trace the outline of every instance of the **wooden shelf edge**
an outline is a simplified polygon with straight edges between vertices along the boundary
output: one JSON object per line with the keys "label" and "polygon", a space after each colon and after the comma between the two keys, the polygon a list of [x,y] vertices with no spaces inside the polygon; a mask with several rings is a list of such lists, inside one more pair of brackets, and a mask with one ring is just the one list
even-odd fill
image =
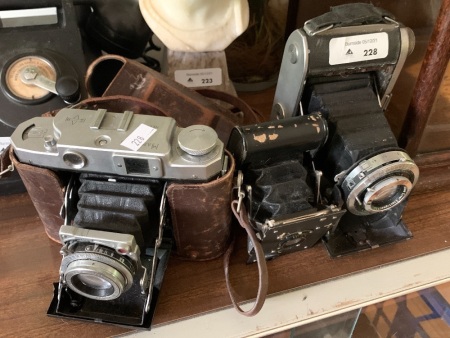
{"label": "wooden shelf edge", "polygon": [[447,189],[450,188],[450,150],[444,151],[422,154],[417,155],[414,159],[420,170],[419,180],[414,189],[412,194],[417,194]]}

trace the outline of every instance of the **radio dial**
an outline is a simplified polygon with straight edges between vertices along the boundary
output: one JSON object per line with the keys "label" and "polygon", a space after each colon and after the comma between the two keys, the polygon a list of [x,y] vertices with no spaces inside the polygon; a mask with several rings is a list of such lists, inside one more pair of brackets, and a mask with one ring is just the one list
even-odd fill
{"label": "radio dial", "polygon": [[56,81],[57,75],[55,68],[51,62],[44,58],[36,55],[29,55],[15,60],[7,69],[5,79],[6,88],[5,89],[11,98],[25,104],[34,104],[47,99],[52,95],[52,93],[48,86],[39,86],[35,83],[53,83]]}

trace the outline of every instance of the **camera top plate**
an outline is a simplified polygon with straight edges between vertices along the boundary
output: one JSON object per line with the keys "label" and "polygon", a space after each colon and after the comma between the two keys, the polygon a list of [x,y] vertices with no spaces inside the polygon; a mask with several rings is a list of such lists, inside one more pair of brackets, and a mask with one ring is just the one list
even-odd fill
{"label": "camera top plate", "polygon": [[44,117],[36,117],[20,124],[11,137],[15,153],[21,162],[44,167],[66,170],[174,180],[207,181],[222,171],[224,146],[213,129],[202,125],[179,128],[173,118],[167,117],[134,114],[129,111],[122,113],[114,113],[101,109],[96,111],[90,110],[64,108],[54,118]]}
{"label": "camera top plate", "polygon": [[[415,43],[414,34],[411,29],[403,26],[394,20],[392,15],[380,14],[375,6],[364,4],[349,4],[333,7],[331,14],[337,7],[340,13],[329,24],[324,27],[315,24],[314,20],[321,21],[319,17],[309,20],[303,27],[292,32],[285,45],[283,57],[271,115],[271,119],[281,119],[301,114],[300,102],[306,82],[311,78],[337,76],[344,77],[349,74],[360,73],[372,73],[376,81],[378,94],[380,98],[380,106],[386,110],[392,95],[393,88],[407,57],[411,53]],[[355,9],[362,6],[366,14],[372,11],[373,20],[367,20],[366,16],[362,17],[360,23],[354,16]]]}

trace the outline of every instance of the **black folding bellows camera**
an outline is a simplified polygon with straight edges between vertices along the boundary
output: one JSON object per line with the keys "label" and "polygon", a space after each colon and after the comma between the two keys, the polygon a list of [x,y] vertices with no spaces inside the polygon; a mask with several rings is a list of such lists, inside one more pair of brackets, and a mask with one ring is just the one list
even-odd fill
{"label": "black folding bellows camera", "polygon": [[[306,22],[303,28],[292,32],[286,44],[273,106],[270,125],[249,126],[237,128],[229,146],[237,158],[244,156],[247,160],[240,163],[251,198],[249,216],[268,258],[292,251],[305,249],[318,241],[317,233],[320,229],[330,255],[337,256],[410,238],[411,234],[401,219],[407,198],[418,179],[419,170],[407,153],[400,149],[384,115],[384,110],[388,105],[393,87],[407,56],[414,46],[414,36],[411,30],[396,22],[390,13],[368,4],[349,4],[331,8],[330,12]],[[308,224],[305,219],[326,208],[333,210],[332,219],[326,221],[328,228],[324,230],[319,217]],[[287,152],[282,150],[286,144],[276,143],[288,129],[292,145]],[[264,129],[268,132],[263,143],[261,133]],[[257,154],[264,154],[265,161],[260,161]],[[254,255],[249,247],[250,261]],[[302,212],[302,217],[298,218],[297,212]],[[248,140],[257,141],[257,146]]]}
{"label": "black folding bellows camera", "polygon": [[123,177],[100,174],[84,173],[78,178],[73,177],[67,188],[65,208],[64,210],[65,224],[61,226],[60,235],[63,246],[61,250],[62,258],[59,283],[55,283],[54,297],[49,308],[48,314],[53,316],[114,323],[134,327],[150,327],[163,277],[170,253],[171,241],[164,234],[163,228],[166,216],[163,187],[159,181],[132,177]]}
{"label": "black folding bellows camera", "polygon": [[[319,113],[277,121],[271,121],[250,126],[234,127],[227,148],[234,154],[238,168],[243,174],[243,184],[245,188],[247,213],[259,238],[267,260],[282,254],[310,248],[334,227],[344,212],[337,204],[323,202],[319,189],[321,180],[321,172],[314,169],[314,162],[307,152],[314,152],[324,144],[328,133],[327,123]],[[249,239],[248,244],[249,262],[256,261],[256,253],[252,243]]]}

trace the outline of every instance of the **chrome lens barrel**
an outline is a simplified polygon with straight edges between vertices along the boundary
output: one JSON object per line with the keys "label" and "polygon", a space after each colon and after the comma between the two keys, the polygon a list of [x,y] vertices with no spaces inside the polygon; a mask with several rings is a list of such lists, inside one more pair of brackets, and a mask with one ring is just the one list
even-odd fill
{"label": "chrome lens barrel", "polygon": [[390,151],[378,154],[368,159],[362,161],[348,173],[342,182],[341,187],[344,193],[348,211],[356,215],[367,215],[385,211],[392,208],[405,200],[418,180],[419,174],[419,169],[407,153],[400,151]]}
{"label": "chrome lens barrel", "polygon": [[88,298],[99,300],[111,300],[117,298],[131,287],[136,270],[136,266],[131,259],[118,253],[114,250],[110,248],[96,244],[83,243],[76,243],[71,252],[63,258],[61,266],[61,273],[67,286],[75,292]]}

